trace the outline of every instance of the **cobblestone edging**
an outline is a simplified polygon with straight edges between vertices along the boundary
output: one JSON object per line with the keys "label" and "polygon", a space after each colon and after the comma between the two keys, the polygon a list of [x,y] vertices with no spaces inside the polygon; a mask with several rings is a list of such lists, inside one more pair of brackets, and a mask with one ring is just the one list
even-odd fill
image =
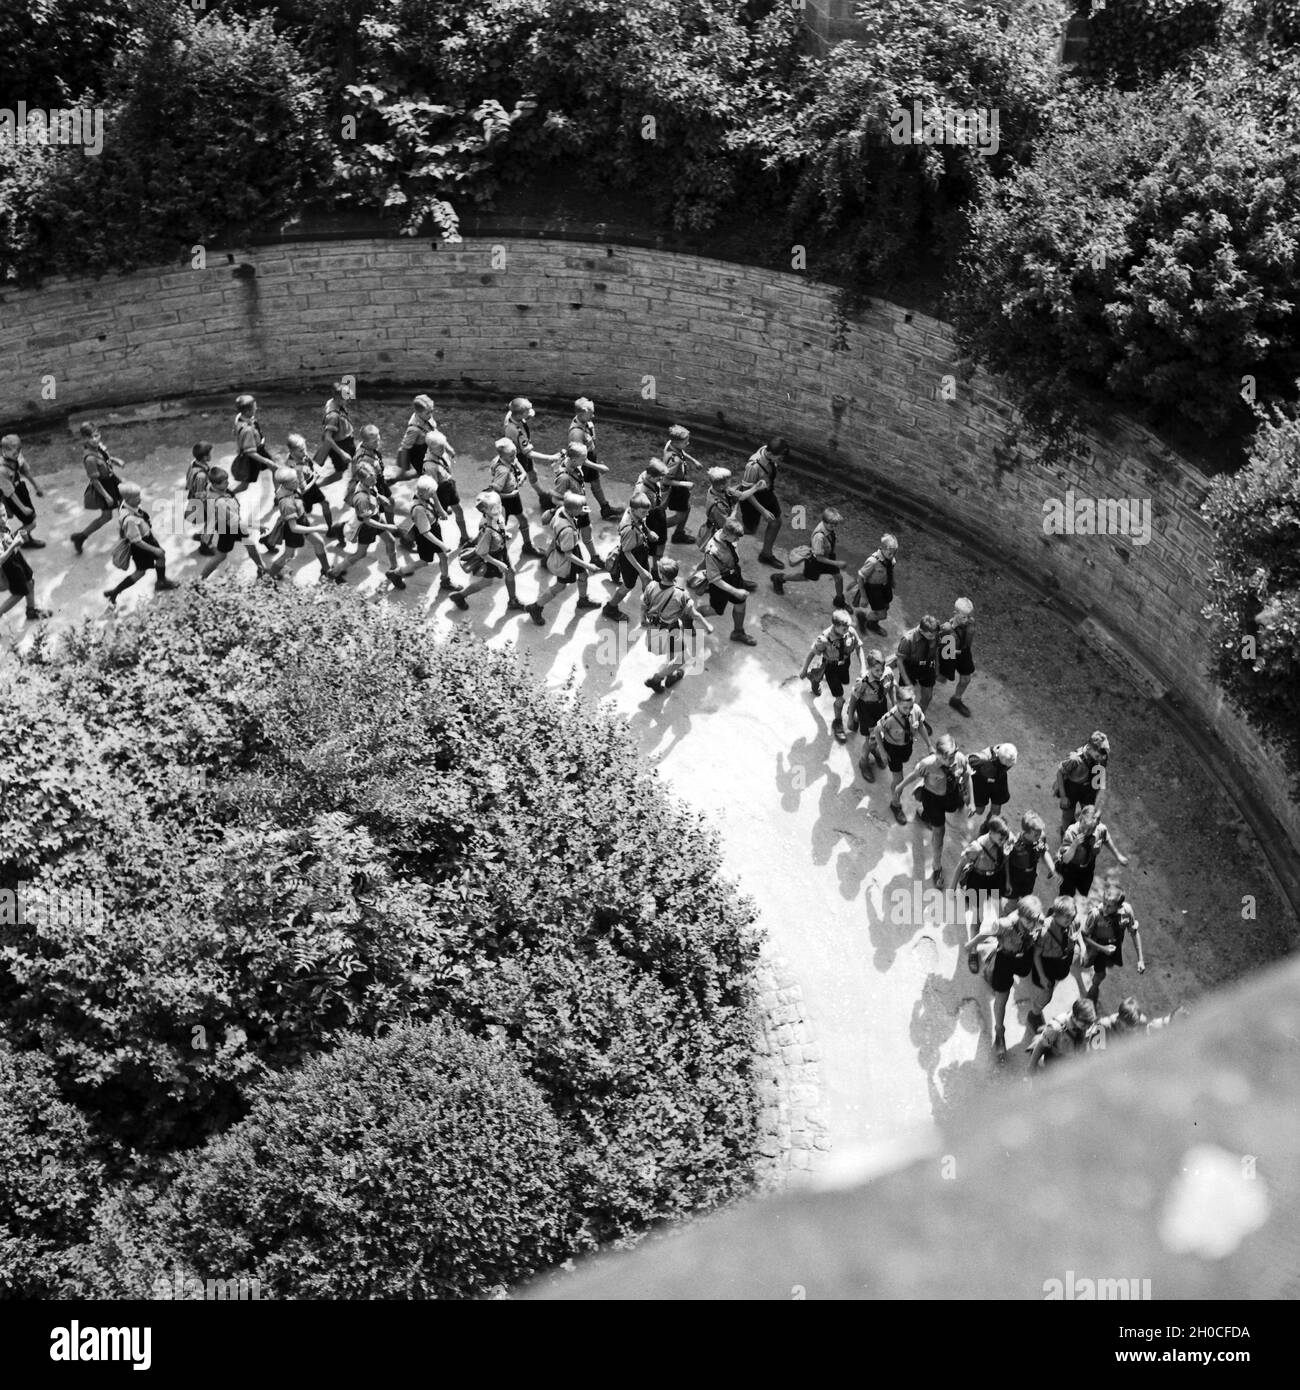
{"label": "cobblestone edging", "polygon": [[754,1165],[758,1192],[768,1193],[808,1181],[817,1153],[831,1149],[831,1138],[822,1110],[821,1053],[805,1015],[802,989],[787,963],[768,948],[758,962],[760,1033],[757,1043],[757,1087],[760,1103],[758,1157]]}

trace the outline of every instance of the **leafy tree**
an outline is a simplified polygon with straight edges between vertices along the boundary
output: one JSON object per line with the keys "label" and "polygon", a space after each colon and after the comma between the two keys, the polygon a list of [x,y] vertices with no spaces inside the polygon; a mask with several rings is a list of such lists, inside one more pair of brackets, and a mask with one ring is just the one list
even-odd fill
{"label": "leafy tree", "polygon": [[1293,774],[1300,769],[1300,421],[1293,410],[1275,410],[1258,427],[1248,463],[1235,475],[1215,479],[1203,510],[1215,534],[1216,549],[1209,576],[1210,600],[1204,614],[1214,623],[1218,653],[1218,678],[1234,704],[1284,749]]}
{"label": "leafy tree", "polygon": [[59,1096],[51,1064],[38,1054],[15,1052],[0,1042],[0,1146],[5,1156],[0,1168],[0,1298],[52,1297],[67,1272],[71,1250],[82,1242],[103,1189],[104,1172],[85,1119]]}
{"label": "leafy tree", "polygon": [[1171,79],[1138,94],[1078,89],[1064,94],[1030,165],[1015,171],[999,186],[990,185],[972,217],[972,234],[948,301],[959,341],[971,357],[1006,377],[1029,424],[1049,440],[1065,437],[1080,419],[1079,387],[1094,388],[1153,420],[1188,419],[1214,435],[1228,434],[1249,420],[1249,399],[1287,398],[1298,367],[1293,287],[1300,264],[1300,154],[1282,132],[1279,101],[1242,103],[1252,81],[1242,62],[1231,62],[1185,83]]}

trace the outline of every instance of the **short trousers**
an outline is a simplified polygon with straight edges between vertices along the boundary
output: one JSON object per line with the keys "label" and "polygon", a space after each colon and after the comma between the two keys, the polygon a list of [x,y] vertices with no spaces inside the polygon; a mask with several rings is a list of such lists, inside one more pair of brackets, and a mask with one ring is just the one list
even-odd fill
{"label": "short trousers", "polygon": [[12,594],[25,594],[32,582],[33,573],[25,557],[17,550],[8,557],[0,568],[9,590]]}
{"label": "short trousers", "polygon": [[892,587],[888,585],[866,584],[863,588],[868,607],[873,612],[886,613],[892,601],[893,593]]}
{"label": "short trousers", "polygon": [[1028,975],[1032,967],[1032,951],[1013,956],[999,950],[996,955],[990,983],[994,991],[998,993],[1009,992],[1013,987],[1016,978]]}
{"label": "short trousers", "polygon": [[438,501],[447,509],[460,504],[460,497],[455,479],[447,479],[437,483],[436,493]]}
{"label": "short trousers", "polygon": [[823,669],[821,679],[825,681],[835,699],[842,698],[851,679],[850,662],[846,660],[841,662],[826,665]]}
{"label": "short trousers", "polygon": [[951,661],[940,657],[938,661],[938,670],[939,678],[945,682],[953,679],[956,674],[967,675],[973,674],[975,670],[973,652],[969,649],[958,653]]}
{"label": "short trousers", "polygon": [[972,785],[975,805],[977,810],[983,810],[986,805],[991,804],[1004,807],[1009,801],[1009,788],[1007,770],[1003,767],[993,778],[987,779],[979,775],[972,775]]}
{"label": "short trousers", "polygon": [[356,542],[359,546],[364,547],[373,544],[382,534],[379,529],[363,521],[358,528]]}
{"label": "short trousers", "polygon": [[1114,954],[1108,956],[1099,952],[1095,953],[1089,949],[1084,964],[1091,969],[1105,971],[1112,968],[1122,967],[1124,963],[1121,943]]}
{"label": "short trousers", "polygon": [[585,463],[582,467],[582,476],[585,483],[591,484],[597,482],[603,476],[602,471]]}
{"label": "short trousers", "polygon": [[310,511],[319,506],[324,510],[328,505],[319,484],[313,484],[300,496],[304,511]]}
{"label": "short trousers", "polygon": [[[517,517],[522,519],[524,515],[524,509],[521,494],[517,491],[499,494],[502,501],[502,508],[504,517]],[[443,500],[440,495],[439,500]],[[444,502],[444,506],[449,505]]]}
{"label": "short trousers", "polygon": [[919,817],[924,823],[936,828],[945,827],[948,813],[948,797],[931,792],[923,786],[919,789],[921,806]]}
{"label": "short trousers", "polygon": [[303,547],[307,539],[305,535],[294,531],[286,525],[283,529],[283,543],[287,548],[296,550]]}
{"label": "short trousers", "polygon": [[427,452],[427,444],[421,440],[409,447],[407,454],[407,461],[408,467],[413,469],[418,473],[422,472],[424,462]]}
{"label": "short trousers", "polygon": [[688,512],[691,504],[692,488],[674,483],[669,486],[665,505],[667,512],[676,513]]}
{"label": "short trousers", "polygon": [[741,511],[747,534],[753,534],[761,524],[766,524],[758,508],[762,507],[778,520],[781,515],[780,503],[771,489],[763,489],[741,502]]}
{"label": "short trousers", "polygon": [[[420,560],[427,563],[435,560],[441,552],[437,548],[429,535],[421,532],[417,529],[413,534],[417,554]],[[442,533],[439,523],[431,523],[431,531],[441,541]]]}
{"label": "short trousers", "polygon": [[248,538],[228,533],[222,533],[217,536],[216,547],[220,554],[230,554],[237,543],[247,543]]}
{"label": "short trousers", "polygon": [[667,513],[663,507],[652,507],[648,513],[646,519],[646,528],[650,534],[652,543],[652,548],[658,550],[666,544],[668,533]]}
{"label": "short trousers", "polygon": [[889,770],[895,773],[902,772],[913,754],[913,742],[909,740],[906,744],[896,744],[888,741],[882,742]]}
{"label": "short trousers", "polygon": [[819,557],[811,556],[804,561],[803,570],[804,579],[815,580],[827,575],[838,576],[841,572],[837,566],[826,562]]}
{"label": "short trousers", "polygon": [[115,475],[96,480],[100,486],[106,490],[113,501],[108,503],[96,491],[91,498],[92,489],[88,486],[83,498],[87,510],[106,511],[115,510],[120,504],[120,481]]}
{"label": "short trousers", "polygon": [[137,570],[157,569],[165,565],[165,561],[161,561],[150,551],[132,542],[130,552],[130,558],[132,567]]}
{"label": "short trousers", "polygon": [[1066,781],[1064,785],[1065,798],[1072,809],[1079,806],[1089,806],[1095,804],[1099,789],[1093,786],[1090,781],[1080,782]]}
{"label": "short trousers", "polygon": [[887,704],[857,700],[855,704],[855,718],[858,730],[865,736],[869,735],[879,721],[887,712]]}
{"label": "short trousers", "polygon": [[[620,554],[618,575],[617,580],[621,585],[629,589],[633,588],[642,581],[642,575],[635,567],[629,557],[625,554]],[[647,569],[651,569],[651,558],[648,549],[638,547],[633,553],[636,559]]]}
{"label": "short trousers", "polygon": [[1041,962],[1042,973],[1049,982],[1058,983],[1069,975],[1073,959],[1073,954],[1063,957],[1042,957]]}
{"label": "short trousers", "polygon": [[1077,868],[1071,864],[1058,862],[1061,886],[1060,891],[1062,896],[1078,895],[1087,896],[1092,886],[1096,867],[1095,862],[1084,868]]}
{"label": "short trousers", "polygon": [[715,585],[711,585],[708,592],[712,609],[715,614],[720,615],[724,614],[729,604],[739,604],[744,602],[744,599],[738,601]]}
{"label": "short trousers", "polygon": [[264,460],[256,458],[245,453],[238,453],[231,464],[230,474],[238,482],[254,482],[269,466]]}
{"label": "short trousers", "polygon": [[1017,899],[1033,894],[1037,880],[1037,869],[1033,875],[1017,875],[1013,870],[1010,880],[1010,897]]}
{"label": "short trousers", "polygon": [[982,873],[971,871],[968,875],[964,883],[960,885],[964,890],[979,892],[985,894],[1000,894],[1003,886],[1003,876],[1000,872],[988,873]]}
{"label": "short trousers", "polygon": [[904,669],[909,681],[914,685],[921,688],[933,688],[936,674],[934,662],[920,663],[908,660],[904,660]]}

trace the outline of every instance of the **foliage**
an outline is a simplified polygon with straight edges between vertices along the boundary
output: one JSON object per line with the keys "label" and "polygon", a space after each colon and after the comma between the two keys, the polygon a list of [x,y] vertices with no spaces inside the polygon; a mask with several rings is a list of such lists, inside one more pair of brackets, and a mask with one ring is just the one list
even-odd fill
{"label": "foliage", "polygon": [[1144,85],[1167,74],[1184,68],[1199,50],[1217,41],[1226,0],[1092,0],[1089,39],[1085,62],[1088,73],[1128,88]]}
{"label": "foliage", "polygon": [[5,105],[12,107],[21,100],[29,107],[49,109],[95,98],[101,92],[112,63],[134,35],[135,0],[27,0],[0,6],[0,49],[5,61]]}
{"label": "foliage", "polygon": [[1214,623],[1218,654],[1218,678],[1235,705],[1286,749],[1292,773],[1300,769],[1300,421],[1293,410],[1275,411],[1258,426],[1248,464],[1237,474],[1216,480],[1202,509],[1215,534],[1215,555],[1209,572],[1210,600],[1204,615]]}
{"label": "foliage", "polygon": [[0,1147],[5,1159],[0,1165],[0,1298],[51,1297],[67,1271],[70,1253],[81,1241],[103,1186],[103,1168],[93,1151],[88,1125],[76,1109],[60,1099],[49,1062],[38,1054],[15,1052],[0,1042]]}
{"label": "foliage", "polygon": [[[31,759],[14,799],[25,873],[36,882],[102,889],[105,921],[94,931],[66,921],[31,923],[2,948],[2,1034],[51,1058],[65,1095],[79,1103],[103,1136],[139,1150],[150,1163],[241,1121],[260,1086],[355,1037],[438,1019],[505,1041],[562,1126],[566,1142],[565,1241],[573,1250],[634,1235],[652,1222],[725,1201],[746,1186],[757,1114],[752,1080],[754,912],[722,878],[716,841],[642,770],[624,731],[569,696],[546,695],[513,659],[465,639],[436,644],[427,620],[371,608],[350,595],[293,589],[272,594],[220,582],[80,633],[24,662],[0,717],[0,748],[27,748]],[[35,831],[44,806],[66,804],[48,843]]]}
{"label": "foliage", "polygon": [[398,1029],[380,1040],[349,1038],[336,1051],[260,1088],[247,1119],[185,1161],[169,1193],[164,1231],[183,1261],[209,1277],[260,1279],[262,1298],[435,1298],[475,1296],[514,1282],[562,1257],[567,1200],[565,1143],[559,1124],[536,1085],[526,1079],[507,1046],[436,1023]]}
{"label": "foliage", "polygon": [[[996,5],[948,6],[929,0],[875,0],[860,12],[868,27],[862,38],[840,45],[825,59],[807,61],[787,97],[736,141],[782,175],[789,189],[791,239],[824,238],[830,263],[818,268],[865,286],[890,274],[913,269],[929,255],[951,256],[965,234],[961,211],[986,179],[1026,157],[1052,86],[1051,54],[1061,7],[1053,3],[1024,5],[1009,18]],[[920,142],[925,130],[898,131],[896,111],[912,113],[917,102],[924,114],[974,111],[988,113],[985,132],[970,132],[964,141]]]}
{"label": "foliage", "polygon": [[962,347],[971,357],[1005,376],[1030,425],[1049,440],[1064,437],[1078,420],[1077,386],[1105,389],[1116,401],[1156,422],[1185,418],[1213,434],[1227,433],[1249,419],[1250,384],[1259,399],[1286,398],[1296,372],[1297,328],[1292,289],[1300,266],[1300,152],[1282,134],[1275,88],[1252,94],[1250,73],[1243,62],[1226,62],[1188,82],[1171,80],[1138,94],[1088,89],[1067,92],[1053,109],[1052,129],[1036,149],[1033,162],[989,192],[972,217],[972,238],[950,292],[949,308]]}
{"label": "foliage", "polygon": [[268,22],[193,16],[186,7],[153,13],[153,23],[124,54],[105,98],[103,150],[96,156],[80,148],[52,147],[41,151],[42,159],[8,167],[10,220],[20,223],[21,234],[0,246],[0,278],[28,278],[55,272],[85,275],[175,261],[195,243],[208,244],[233,227],[275,224],[298,210],[306,191],[317,186],[328,168],[328,153],[318,128],[314,95],[291,45],[274,35]]}

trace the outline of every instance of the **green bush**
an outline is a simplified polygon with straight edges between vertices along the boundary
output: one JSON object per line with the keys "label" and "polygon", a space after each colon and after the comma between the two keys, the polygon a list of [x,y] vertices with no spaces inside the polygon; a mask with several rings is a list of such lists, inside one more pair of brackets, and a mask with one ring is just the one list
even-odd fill
{"label": "green bush", "polygon": [[1250,92],[1251,75],[1242,63],[1226,64],[1211,74],[1134,93],[1087,89],[1064,94],[1031,164],[990,190],[973,216],[971,241],[950,290],[949,309],[961,346],[970,357],[1004,376],[1030,425],[1049,438],[1062,438],[1079,419],[1078,387],[1106,390],[1113,400],[1159,424],[1187,419],[1213,435],[1230,435],[1251,420],[1244,384],[1261,400],[1290,398],[1300,345],[1293,291],[1300,265],[1300,155],[1278,116],[1281,86]]}
{"label": "green bush", "polygon": [[0,1298],[52,1297],[67,1273],[71,1250],[82,1242],[103,1189],[103,1167],[93,1149],[89,1127],[77,1110],[60,1099],[50,1064],[40,1055],[14,1052],[0,1042],[0,1246]]}
{"label": "green bush", "polygon": [[330,169],[328,147],[319,128],[315,93],[291,44],[275,36],[269,22],[195,16],[187,6],[152,10],[149,28],[126,50],[106,92],[103,153],[53,147],[16,167],[11,160],[1,188],[8,186],[9,222],[18,222],[7,243],[0,243],[0,278],[30,279],[57,272],[82,275],[188,260],[192,244],[210,244],[233,228],[274,226],[299,209],[308,191],[318,187]]}
{"label": "green bush", "polygon": [[512,1283],[562,1257],[567,1199],[565,1140],[540,1090],[525,1078],[508,1048],[438,1023],[399,1029],[379,1040],[349,1039],[329,1056],[310,1061],[291,1075],[260,1088],[247,1119],[187,1159],[170,1191],[166,1224],[169,1240],[192,1268],[209,1278],[258,1277],[263,1298],[467,1298]]}
{"label": "green bush", "polygon": [[63,784],[74,758],[84,760],[86,785],[115,791],[75,802],[75,826],[28,875],[102,887],[106,927],[92,933],[64,924],[31,924],[3,947],[3,1033],[50,1056],[62,1085],[107,1136],[153,1156],[200,1143],[245,1116],[256,1086],[355,1036],[444,1017],[477,1036],[503,1035],[562,1125],[569,1150],[566,1238],[575,1249],[634,1235],[652,1222],[724,1201],[746,1187],[755,1133],[753,971],[758,945],[751,908],[722,877],[716,842],[700,821],[667,799],[619,725],[593,713],[574,694],[547,694],[515,659],[465,638],[436,643],[428,620],[359,603],[353,595],[294,589],[274,594],[218,583],[69,637],[57,653],[26,662],[0,717],[0,743],[59,715],[79,734],[33,743],[33,764],[18,793],[17,824],[35,826],[45,783]]}
{"label": "green bush", "polygon": [[1300,770],[1300,422],[1293,412],[1278,412],[1259,426],[1248,463],[1237,475],[1216,479],[1202,509],[1215,533],[1216,550],[1209,577],[1210,601],[1204,613],[1214,623],[1219,656],[1217,676],[1233,703],[1286,750],[1291,773]]}
{"label": "green bush", "polygon": [[1198,51],[1216,42],[1226,6],[1224,0],[1091,0],[1090,34],[1085,63],[1088,73],[1129,88],[1143,85],[1185,66]]}
{"label": "green bush", "polygon": [[[808,266],[866,289],[886,277],[951,257],[965,238],[964,210],[983,181],[1026,157],[1053,86],[1052,53],[1062,7],[1053,3],[1023,5],[1009,18],[995,5],[946,6],[930,0],[876,0],[860,9],[866,32],[821,60],[808,60],[785,98],[776,100],[736,142],[782,176],[789,200],[791,240],[822,243]],[[996,113],[996,146],[979,153],[975,134],[965,143],[897,142],[890,136],[896,110],[911,112],[919,101],[923,113],[973,110]]]}

